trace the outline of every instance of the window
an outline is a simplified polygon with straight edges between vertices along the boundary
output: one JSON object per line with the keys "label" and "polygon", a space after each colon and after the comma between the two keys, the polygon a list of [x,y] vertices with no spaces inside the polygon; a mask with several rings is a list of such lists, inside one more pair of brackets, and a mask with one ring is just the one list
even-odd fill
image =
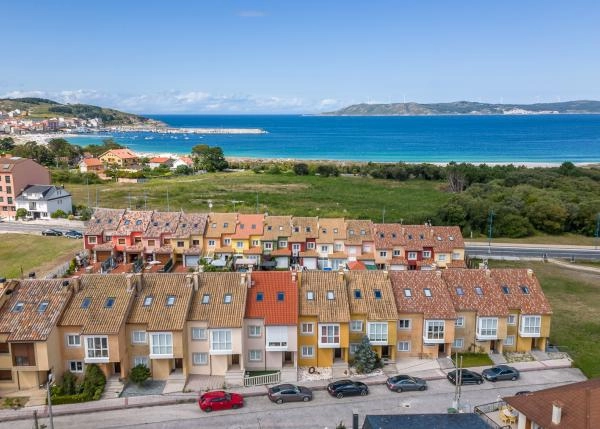
{"label": "window", "polygon": [[173,342],[172,333],[168,332],[161,333],[150,333],[150,351],[151,355],[158,356],[172,356],[173,352]]}
{"label": "window", "polygon": [[195,246],[196,247],[200,245],[200,241],[196,239],[192,240],[192,246]]}
{"label": "window", "polygon": [[178,248],[183,248],[184,246],[184,241],[177,241],[176,244]]}
{"label": "window", "polygon": [[225,246],[229,246],[231,243],[231,239],[229,238],[225,238],[223,241]]}
{"label": "window", "polygon": [[87,239],[89,244],[96,244],[97,242],[97,237],[95,236],[88,236]]}
{"label": "window", "polygon": [[502,285],[501,288],[503,293],[505,294],[509,294],[510,292],[509,287],[506,285]]}
{"label": "window", "polygon": [[436,342],[440,343],[444,341],[444,320],[427,320],[425,323],[425,342]]}
{"label": "window", "polygon": [[231,303],[232,301],[232,295],[228,293],[224,295],[224,299],[223,302],[227,304]]}
{"label": "window", "polygon": [[320,329],[319,344],[322,345],[333,345],[335,346],[339,345],[340,339],[340,325],[320,325]]}
{"label": "window", "polygon": [[480,296],[484,295],[483,294],[482,288],[480,286],[476,286],[474,289],[476,294]]}
{"label": "window", "polygon": [[514,346],[515,342],[515,336],[513,335],[508,335],[505,340],[504,343],[505,346]]}
{"label": "window", "polygon": [[151,305],[153,300],[153,296],[149,295],[145,297],[144,300],[143,306],[147,307]]}
{"label": "window", "polygon": [[400,257],[401,255],[401,250],[397,249],[393,250],[393,256],[396,257]]}
{"label": "window", "polygon": [[453,343],[452,348],[458,349],[462,349],[464,346],[464,339],[460,338],[456,339],[455,339]]}
{"label": "window", "polygon": [[67,346],[70,347],[80,347],[81,345],[81,339],[80,335],[76,334],[67,334],[66,339],[67,337]]}
{"label": "window", "polygon": [[315,243],[313,242],[308,242],[306,243],[307,249],[312,250],[316,249],[315,248]]}
{"label": "window", "polygon": [[411,297],[412,295],[411,289],[407,289],[409,288],[405,289],[404,288],[404,293],[405,297]]}
{"label": "window", "polygon": [[211,351],[216,352],[228,352],[232,351],[231,330],[212,330],[211,333]]}
{"label": "window", "polygon": [[314,292],[312,291],[307,291],[307,300],[314,300]]}
{"label": "window", "polygon": [[45,312],[49,304],[49,302],[47,301],[41,301],[38,306],[37,311],[41,313],[41,312]]}
{"label": "window", "polygon": [[351,355],[354,355],[358,349],[358,348],[360,344],[358,343],[350,343],[350,345],[349,350]]}
{"label": "window", "polygon": [[24,303],[19,301],[20,302],[15,303],[11,311],[14,312],[22,312],[24,308]]}
{"label": "window", "polygon": [[173,306],[175,302],[176,298],[176,297],[172,295],[168,295],[166,299],[166,306]]}
{"label": "window", "polygon": [[228,222],[224,222],[223,226],[224,228],[228,228]]}
{"label": "window", "polygon": [[520,287],[523,294],[529,294],[530,292],[528,287],[524,285],[521,285]]}
{"label": "window", "polygon": [[482,338],[496,338],[497,336],[498,318],[489,317],[483,318],[483,317],[478,319],[477,337]]}
{"label": "window", "polygon": [[265,242],[264,245],[265,250],[272,250],[273,246],[273,243],[271,242]]}
{"label": "window", "polygon": [[155,240],[148,240],[148,246],[150,247],[154,247],[155,245]]}
{"label": "window", "polygon": [[381,290],[377,289],[374,290],[374,295],[375,299],[382,299],[382,294]]}
{"label": "window", "polygon": [[460,256],[462,255],[458,252],[453,252],[452,255],[452,259],[455,260],[459,260],[464,259]]}
{"label": "window", "polygon": [[149,360],[147,356],[135,356],[133,359],[133,366],[143,365],[147,367],[149,367]]}
{"label": "window", "polygon": [[387,251],[380,251],[379,254],[380,257],[385,258],[387,257]]}
{"label": "window", "polygon": [[328,245],[322,245],[321,248],[321,252],[326,252],[324,253],[328,252]]}
{"label": "window", "polygon": [[427,259],[430,258],[431,258],[431,251],[427,250],[424,250],[423,253],[423,258]]}
{"label": "window", "polygon": [[202,340],[206,340],[207,338],[207,331],[205,328],[193,327],[192,326],[191,331],[192,340],[197,340],[195,341]]}
{"label": "window", "polygon": [[301,323],[301,334],[304,335],[313,335],[314,333],[314,324],[312,323]]}
{"label": "window", "polygon": [[464,327],[464,323],[465,319],[464,316],[458,316],[458,317],[455,321],[455,327]]}
{"label": "window", "polygon": [[118,244],[121,245],[125,245],[125,239],[123,238],[119,238],[118,240]]}
{"label": "window", "polygon": [[416,260],[417,258],[417,253],[415,252],[408,252],[408,254],[407,259],[410,260]]}
{"label": "window", "polygon": [[81,308],[85,309],[89,308],[89,307],[91,303],[91,298],[89,297],[87,297],[83,299],[81,306]]}
{"label": "window", "polygon": [[106,336],[99,337],[86,337],[86,352],[85,356],[89,359],[96,359],[106,361],[108,361],[109,356],[108,343],[108,339]]}
{"label": "window", "polygon": [[236,247],[239,249],[243,248],[244,246],[244,242],[242,241],[237,241],[236,243]]}
{"label": "window", "polygon": [[105,302],[104,308],[113,308],[116,298],[114,297],[108,297]]}
{"label": "window", "polygon": [[427,288],[424,288],[424,295],[427,297],[432,297],[431,289]]}
{"label": "window", "polygon": [[521,316],[521,327],[520,331],[522,336],[535,336],[540,334],[541,326],[541,316]]}
{"label": "window", "polygon": [[327,291],[327,292],[326,296],[328,300],[332,300],[335,299],[335,295],[334,291]]}
{"label": "window", "polygon": [[350,324],[350,330],[354,332],[362,332],[363,330],[363,321],[359,320],[352,320]]}
{"label": "window", "polygon": [[387,343],[388,339],[388,326],[387,322],[385,323],[368,323],[368,333],[369,339],[372,343],[376,344],[381,343]]}
{"label": "window", "polygon": [[256,297],[256,301],[258,302],[262,302],[264,300],[264,296],[263,292],[257,292]]}
{"label": "window", "polygon": [[343,245],[340,243],[335,243],[334,246],[334,250],[340,252],[338,251],[343,251]]}
{"label": "window", "polygon": [[132,334],[132,343],[135,344],[145,344],[147,343],[146,332],[144,331],[133,331]]}
{"label": "window", "polygon": [[204,294],[202,298],[202,304],[208,304],[210,301],[210,295],[208,294]]}
{"label": "window", "polygon": [[411,320],[409,319],[402,319],[398,320],[398,329],[401,329],[406,330],[411,328]]}
{"label": "window", "polygon": [[208,240],[208,246],[210,247],[214,247],[215,245],[215,240]]}
{"label": "window", "polygon": [[83,371],[83,362],[81,361],[68,361],[69,367],[69,371],[73,373],[82,373]]}
{"label": "window", "polygon": [[252,240],[252,246],[254,247],[259,246],[259,240]]}
{"label": "window", "polygon": [[438,257],[438,261],[442,262],[445,261],[446,261],[446,254],[439,254]]}
{"label": "window", "polygon": [[312,346],[302,346],[301,352],[301,356],[304,358],[313,358],[314,356],[314,347]]}
{"label": "window", "polygon": [[277,295],[277,301],[284,301],[285,295],[285,293],[283,292],[278,292]]}
{"label": "window", "polygon": [[249,361],[262,361],[262,351],[260,350],[250,350],[249,353]]}
{"label": "window", "polygon": [[248,326],[248,333],[249,337],[260,337],[261,335],[261,326],[255,325],[250,325],[252,326]]}
{"label": "window", "polygon": [[517,321],[517,315],[515,314],[509,314],[507,324],[510,325],[516,325]]}
{"label": "window", "polygon": [[281,248],[287,248],[287,241],[283,240],[280,240],[278,243],[278,247]]}
{"label": "window", "polygon": [[362,290],[356,289],[354,291],[354,298],[356,299],[360,299],[362,298],[361,291]]}
{"label": "window", "polygon": [[197,366],[202,365],[207,365],[208,363],[208,353],[192,353],[192,357],[193,365]]}
{"label": "window", "polygon": [[408,341],[399,341],[397,345],[397,350],[400,352],[409,352],[410,350],[410,342]]}

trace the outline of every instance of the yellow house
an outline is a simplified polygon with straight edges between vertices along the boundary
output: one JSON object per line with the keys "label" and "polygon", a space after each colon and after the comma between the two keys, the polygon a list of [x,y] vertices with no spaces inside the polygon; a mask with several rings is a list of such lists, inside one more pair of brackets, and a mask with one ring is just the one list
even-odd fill
{"label": "yellow house", "polygon": [[200,257],[202,256],[204,248],[204,233],[206,226],[207,218],[207,214],[187,213],[181,213],[177,229],[173,235],[173,239],[176,243],[174,250],[175,262],[183,264],[186,267],[194,267],[198,266]]}
{"label": "yellow house", "polygon": [[231,236],[236,232],[237,214],[235,213],[210,213],[208,217],[207,223],[204,236],[204,252],[206,256],[213,257],[217,254],[222,255],[229,254],[233,254],[233,249],[231,246]]}
{"label": "yellow house", "polygon": [[434,262],[438,268],[466,268],[464,242],[460,228],[457,226],[436,226],[428,228],[430,234],[434,237],[433,254]]}
{"label": "yellow house", "polygon": [[552,309],[544,294],[537,278],[532,269],[493,269],[491,273],[491,277],[501,292],[509,312],[507,323],[507,336],[504,342],[504,350],[509,351],[527,352],[536,349],[544,351],[546,347],[550,333]]}
{"label": "yellow house", "polygon": [[20,280],[0,284],[0,302],[5,301],[0,307],[0,395],[3,390],[21,390],[35,388],[47,381],[49,373],[54,369],[55,376],[61,377],[61,354],[59,330],[56,326],[72,294],[69,280]]}
{"label": "yellow house", "polygon": [[136,295],[127,322],[125,342],[128,352],[128,359],[124,364],[124,372],[128,372],[130,368],[138,364],[148,365],[154,379],[163,380],[167,379],[172,372],[187,377],[187,369],[183,362],[185,354],[184,328],[194,289],[193,278],[192,274],[180,274],[176,273],[166,274],[155,273],[151,274],[138,275],[140,281],[136,285]]}
{"label": "yellow house", "polygon": [[297,365],[307,367],[332,367],[334,376],[343,376],[348,367],[347,363],[349,358],[349,328],[350,316],[346,286],[343,272],[308,271],[300,273],[299,318],[299,324],[298,347],[300,354]]}
{"label": "yellow house", "polygon": [[389,273],[394,293],[398,314],[398,325],[397,356],[399,360],[405,357],[436,358],[450,355],[455,333],[455,322],[457,315],[445,284],[441,277],[441,271],[395,271]]}
{"label": "yellow house", "polygon": [[135,294],[135,276],[131,274],[125,275],[107,275],[95,274],[73,279],[74,295],[66,309],[58,325],[60,329],[60,338],[59,342],[62,353],[62,361],[59,367],[62,371],[67,369],[75,373],[83,373],[87,364],[97,364],[108,378],[113,375],[124,378],[127,374],[124,364],[127,360],[127,352],[125,338],[125,322]]}
{"label": "yellow house", "polygon": [[125,147],[124,149],[112,149],[106,152],[99,156],[99,158],[103,164],[108,165],[113,165],[121,167],[129,167],[137,165],[139,162],[139,157],[135,153]]}
{"label": "yellow house", "polygon": [[349,271],[344,273],[347,283],[348,298],[350,310],[350,355],[352,356],[365,335],[369,338],[372,347],[380,358],[386,358],[395,360],[396,354],[397,334],[396,330],[397,324],[397,311],[392,287],[387,271]]}
{"label": "yellow house", "polygon": [[265,216],[261,214],[238,214],[237,222],[235,232],[231,237],[231,241],[230,245],[234,250],[237,255],[240,255],[250,248],[260,246],[258,241],[263,234],[263,225]]}

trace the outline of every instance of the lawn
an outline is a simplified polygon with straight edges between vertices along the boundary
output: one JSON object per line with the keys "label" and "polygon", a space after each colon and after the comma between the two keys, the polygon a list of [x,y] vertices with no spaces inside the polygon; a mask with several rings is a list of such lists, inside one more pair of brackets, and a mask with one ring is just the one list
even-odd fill
{"label": "lawn", "polygon": [[267,213],[274,215],[337,217],[371,219],[375,222],[399,222],[419,224],[434,216],[451,195],[440,190],[442,182],[421,181],[415,180],[400,182],[352,176],[332,177],[260,174],[249,171],[217,173],[192,176],[152,179],[145,183],[135,184],[117,184],[113,182],[99,185],[69,185],[74,204],[118,208],[128,207],[142,209],[200,212],[209,212],[209,202],[215,212]]}
{"label": "lawn", "polygon": [[19,234],[1,234],[0,238],[2,245],[0,248],[0,276],[8,278],[20,278],[22,273],[26,276],[29,272],[34,271],[39,277],[43,276],[45,272],[49,271],[56,266],[73,258],[76,252],[82,250],[82,240],[73,240],[62,237],[46,237],[33,235]]}
{"label": "lawn", "polygon": [[451,356],[454,363],[460,365],[461,363],[463,368],[467,368],[483,366],[489,366],[493,365],[493,362],[487,354],[483,353],[458,353],[458,359],[455,353]]}
{"label": "lawn", "polygon": [[562,268],[555,265],[538,262],[517,262],[495,261],[489,261],[490,267],[523,267],[532,268],[540,281],[545,294],[553,307],[550,342],[559,346],[561,350],[567,351],[574,360],[574,364],[582,370],[587,377],[600,377],[600,320],[598,316],[600,312],[600,280],[598,275]]}

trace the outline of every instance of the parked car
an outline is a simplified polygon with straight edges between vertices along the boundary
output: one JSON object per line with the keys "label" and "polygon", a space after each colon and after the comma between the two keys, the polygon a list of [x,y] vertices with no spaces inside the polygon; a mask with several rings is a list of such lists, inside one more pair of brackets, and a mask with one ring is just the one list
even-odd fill
{"label": "parked car", "polygon": [[519,391],[515,393],[515,396],[523,396],[531,394],[532,392],[528,390],[524,390],[526,391]]}
{"label": "parked car", "polygon": [[[465,369],[461,369],[460,371],[461,385],[468,384],[483,384],[483,379],[482,375],[476,372]],[[457,380],[457,370],[453,370],[446,375],[448,379],[452,384],[456,384]]]}
{"label": "parked car", "polygon": [[44,236],[61,236],[64,234],[60,231],[55,229],[47,229],[45,230],[44,230],[40,233]]}
{"label": "parked car", "polygon": [[210,391],[201,395],[199,401],[199,407],[206,412],[210,412],[214,410],[231,409],[236,409],[241,407],[245,404],[243,398],[240,394],[221,391]]}
{"label": "parked car", "polygon": [[73,239],[81,239],[83,238],[83,234],[77,231],[73,230],[70,230],[64,233],[64,235],[65,237]]}
{"label": "parked car", "polygon": [[327,387],[327,391],[333,396],[338,398],[342,398],[346,396],[359,395],[364,396],[368,394],[368,386],[361,382],[357,382],[350,380],[340,380],[335,382],[330,383]]}
{"label": "parked car", "polygon": [[498,365],[491,368],[482,371],[482,375],[486,380],[494,382],[498,380],[510,380],[514,381],[518,379],[520,375],[519,371],[515,368],[507,365]]}
{"label": "parked car", "polygon": [[420,378],[414,377],[407,375],[396,375],[387,379],[386,384],[389,390],[396,392],[411,391],[423,391],[427,389],[427,384],[425,380]]}
{"label": "parked car", "polygon": [[268,389],[268,396],[270,400],[279,404],[285,402],[302,401],[306,402],[313,399],[312,391],[307,387],[290,384],[281,384],[279,385],[273,386]]}

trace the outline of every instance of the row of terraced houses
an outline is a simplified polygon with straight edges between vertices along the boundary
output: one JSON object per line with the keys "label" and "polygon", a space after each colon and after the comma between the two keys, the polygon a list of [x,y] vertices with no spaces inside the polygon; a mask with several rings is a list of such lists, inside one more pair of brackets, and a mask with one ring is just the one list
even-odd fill
{"label": "row of terraced houses", "polygon": [[270,271],[118,274],[108,275],[86,274],[68,279],[35,279],[11,280],[0,283],[0,387],[27,389],[44,383],[51,369],[59,378],[66,369],[80,374],[88,364],[97,363],[108,376],[126,377],[133,366],[143,364],[150,368],[155,379],[167,379],[175,374],[181,377],[220,375],[231,385],[241,384],[247,370],[278,370],[282,381],[296,381],[299,367],[329,367],[335,377],[343,376],[362,338],[367,335],[376,354],[392,363],[407,358],[435,358],[459,351],[498,352],[544,349],[550,330],[551,308],[534,273],[526,269],[456,269],[443,270],[369,271]]}
{"label": "row of terraced houses", "polygon": [[459,227],[421,225],[377,224],[367,220],[354,220],[339,218],[272,216],[260,214],[216,213],[204,214],[176,212],[138,211],[115,209],[97,209],[84,232],[84,246],[91,252],[94,262],[118,261],[126,263],[155,261],[170,266],[197,267],[201,257],[208,258],[215,266],[244,267],[286,269],[292,266],[308,269],[336,270],[340,267],[348,268],[403,270],[430,270],[438,268],[465,267],[464,243]]}

